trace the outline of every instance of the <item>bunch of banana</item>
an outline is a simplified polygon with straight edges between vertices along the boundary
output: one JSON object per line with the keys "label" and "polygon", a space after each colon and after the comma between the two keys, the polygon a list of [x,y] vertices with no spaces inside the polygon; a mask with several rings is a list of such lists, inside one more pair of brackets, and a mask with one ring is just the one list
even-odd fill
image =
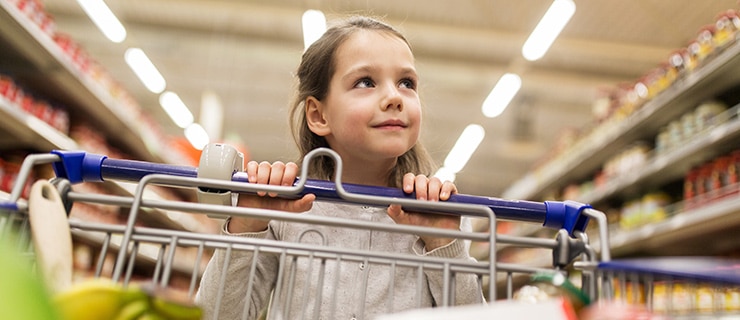
{"label": "bunch of banana", "polygon": [[143,320],[147,319],[156,320],[161,319],[194,320],[201,319],[202,315],[201,309],[185,299],[178,298],[166,288],[159,288],[149,284],[135,285],[130,285],[126,288],[114,282],[104,279],[95,279],[76,284],[68,290],[54,297],[54,302],[60,312],[63,320],[111,319],[116,320]]}

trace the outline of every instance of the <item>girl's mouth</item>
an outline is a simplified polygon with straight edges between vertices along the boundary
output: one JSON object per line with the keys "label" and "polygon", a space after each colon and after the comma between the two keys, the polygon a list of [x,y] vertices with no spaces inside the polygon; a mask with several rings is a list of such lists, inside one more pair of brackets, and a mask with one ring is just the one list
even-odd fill
{"label": "girl's mouth", "polygon": [[373,126],[374,128],[393,129],[400,129],[405,128],[408,126],[403,121],[397,120],[388,120]]}

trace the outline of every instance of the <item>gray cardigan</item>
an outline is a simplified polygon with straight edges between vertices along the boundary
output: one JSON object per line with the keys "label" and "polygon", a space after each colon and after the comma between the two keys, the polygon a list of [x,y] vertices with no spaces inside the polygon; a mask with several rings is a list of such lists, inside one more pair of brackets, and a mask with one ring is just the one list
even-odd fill
{"label": "gray cardigan", "polygon": [[[348,261],[326,260],[323,273],[318,258],[310,262],[308,258],[286,259],[282,279],[277,279],[280,262],[278,254],[258,254],[253,289],[248,291],[250,269],[252,265],[253,251],[233,250],[226,274],[221,274],[226,256],[225,250],[216,250],[204,272],[195,301],[203,307],[207,320],[218,314],[218,319],[241,319],[244,311],[248,313],[248,319],[257,319],[270,303],[270,315],[280,319],[320,318],[325,319],[369,319],[380,314],[436,305],[442,298],[443,274],[439,271],[425,269],[420,278],[417,268]],[[318,244],[325,240],[328,246],[360,251],[366,250],[472,260],[463,241],[458,240],[426,253],[422,241],[414,235],[288,222],[272,220],[265,232],[233,234],[233,236]],[[386,215],[386,209],[316,201],[307,214],[348,218],[386,223],[395,223]],[[457,305],[485,302],[476,274],[458,274],[455,279]],[[216,304],[221,276],[227,276],[220,308]],[[324,235],[324,240],[315,232],[304,233],[310,228]],[[221,231],[228,235],[226,223]],[[280,296],[271,297],[274,289]],[[416,284],[421,280],[421,288]],[[280,282],[280,290],[275,289]],[[293,277],[290,270],[295,270]],[[249,305],[244,304],[249,298]]]}

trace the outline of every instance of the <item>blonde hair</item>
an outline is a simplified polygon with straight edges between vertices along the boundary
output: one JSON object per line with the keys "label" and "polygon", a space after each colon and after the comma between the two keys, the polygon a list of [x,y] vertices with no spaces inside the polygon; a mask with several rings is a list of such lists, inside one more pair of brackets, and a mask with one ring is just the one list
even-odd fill
{"label": "blonde hair", "polygon": [[[305,51],[297,71],[298,88],[291,104],[290,117],[290,125],[292,133],[300,153],[299,166],[303,157],[311,150],[322,147],[330,147],[325,138],[317,135],[310,130],[307,124],[304,101],[311,95],[320,101],[326,98],[331,78],[335,71],[334,57],[339,46],[355,32],[362,29],[388,33],[397,37],[410,46],[405,37],[390,25],[373,18],[357,16],[347,19],[329,29]],[[433,161],[421,144],[417,142],[412,148],[397,159],[397,163],[388,174],[387,185],[393,187],[400,187],[402,176],[407,172],[430,175],[434,169]],[[332,180],[335,168],[334,162],[326,156],[312,162],[309,166],[309,174],[314,178]]]}

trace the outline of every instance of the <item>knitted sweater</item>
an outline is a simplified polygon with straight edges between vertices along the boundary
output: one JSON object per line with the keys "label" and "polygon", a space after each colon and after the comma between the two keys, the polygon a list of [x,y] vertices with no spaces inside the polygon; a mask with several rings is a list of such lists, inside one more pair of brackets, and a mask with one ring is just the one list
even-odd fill
{"label": "knitted sweater", "polygon": [[[279,280],[280,254],[258,254],[252,288],[248,291],[250,274],[254,255],[252,251],[233,250],[225,273],[221,273],[227,258],[225,250],[220,249],[215,251],[204,272],[195,301],[203,307],[207,319],[240,319],[246,310],[249,319],[257,319],[270,303],[270,316],[280,319],[316,318],[325,319],[370,319],[375,315],[441,304],[443,281],[443,275],[441,271],[425,269],[420,277],[417,267],[407,267],[328,259],[323,266],[318,259],[299,258],[295,260],[289,258],[284,261],[283,276]],[[427,252],[418,236],[406,234],[278,221],[273,219],[265,232],[230,234],[234,236],[316,244],[324,243],[328,246],[359,251],[376,251],[472,260],[463,241],[457,240],[443,247]],[[306,214],[348,218],[394,224],[383,208],[362,207],[344,204],[317,201]],[[475,274],[458,274],[455,278],[455,305],[484,303],[481,287]],[[222,276],[226,276],[220,307],[216,303]],[[226,223],[221,232],[229,235]],[[304,232],[309,229],[318,232]]]}

